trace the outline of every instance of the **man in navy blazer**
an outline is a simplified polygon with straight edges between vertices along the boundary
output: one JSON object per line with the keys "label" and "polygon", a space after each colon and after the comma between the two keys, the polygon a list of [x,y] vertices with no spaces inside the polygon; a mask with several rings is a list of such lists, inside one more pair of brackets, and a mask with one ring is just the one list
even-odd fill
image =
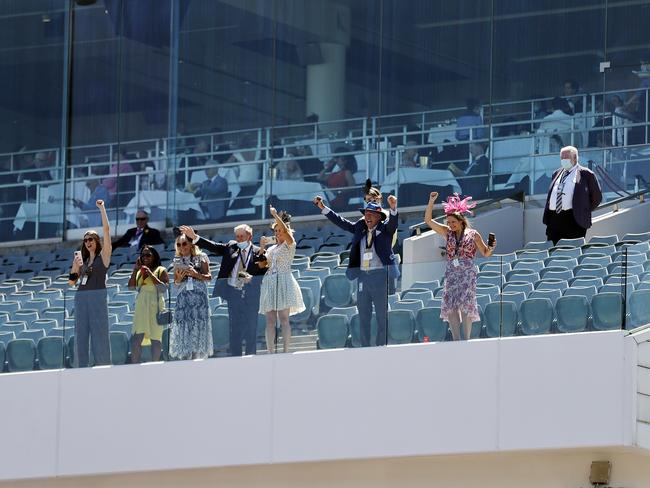
{"label": "man in navy blazer", "polygon": [[371,202],[359,211],[365,216],[356,222],[349,221],[324,205],[321,196],[315,197],[314,203],[329,220],[342,229],[353,234],[350,249],[349,265],[345,275],[351,280],[357,279],[357,305],[359,312],[362,346],[371,346],[371,324],[373,303],[378,325],[376,345],[386,345],[387,332],[388,282],[399,277],[399,270],[392,246],[392,241],[398,225],[397,198],[390,194],[388,201],[390,208],[388,222],[384,222],[386,215],[379,204]]}
{"label": "man in navy blazer", "polygon": [[547,226],[546,233],[548,240],[553,241],[554,246],[562,238],[575,238],[584,237],[592,223],[591,214],[602,201],[602,193],[596,177],[592,171],[578,163],[579,159],[578,150],[572,146],[566,146],[560,150],[561,167],[554,172],[548,194],[543,216],[543,223]]}
{"label": "man in navy blazer", "polygon": [[230,339],[230,356],[242,356],[242,339],[246,342],[246,355],[256,354],[257,320],[259,308],[262,275],[266,272],[266,267],[259,267],[258,262],[266,260],[258,255],[259,247],[252,244],[253,231],[251,227],[246,224],[240,224],[234,228],[235,239],[225,243],[218,243],[198,236],[190,226],[181,226],[179,230],[200,247],[222,257],[221,264],[212,296],[219,296],[227,301],[229,317]]}

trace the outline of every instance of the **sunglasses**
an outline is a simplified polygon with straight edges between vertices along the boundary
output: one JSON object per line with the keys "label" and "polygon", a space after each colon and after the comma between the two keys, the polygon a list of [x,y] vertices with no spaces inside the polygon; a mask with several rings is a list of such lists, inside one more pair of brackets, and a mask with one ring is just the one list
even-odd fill
{"label": "sunglasses", "polygon": [[189,245],[190,244],[186,241],[184,241],[182,242],[176,243],[176,247],[182,247],[180,246],[184,247]]}
{"label": "sunglasses", "polygon": [[83,238],[83,242],[85,243],[87,242],[94,241],[94,238],[90,237],[85,237],[87,238]]}
{"label": "sunglasses", "polygon": [[136,217],[135,220],[138,221],[145,221],[148,219],[145,217]]}

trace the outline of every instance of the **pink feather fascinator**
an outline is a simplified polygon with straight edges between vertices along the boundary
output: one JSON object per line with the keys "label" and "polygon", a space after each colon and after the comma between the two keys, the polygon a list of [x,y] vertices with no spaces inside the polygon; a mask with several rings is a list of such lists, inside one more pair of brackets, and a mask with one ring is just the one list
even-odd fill
{"label": "pink feather fascinator", "polygon": [[472,198],[471,196],[466,197],[462,199],[459,197],[458,193],[453,193],[455,194],[448,197],[446,202],[443,202],[443,209],[446,215],[456,213],[463,214],[467,213],[473,216],[472,208],[476,207],[476,203],[471,202]]}

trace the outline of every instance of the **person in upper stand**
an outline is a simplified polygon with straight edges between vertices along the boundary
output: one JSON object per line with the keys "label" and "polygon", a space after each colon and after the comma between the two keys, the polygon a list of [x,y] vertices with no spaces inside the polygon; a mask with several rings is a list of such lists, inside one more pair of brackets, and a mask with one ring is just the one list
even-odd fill
{"label": "person in upper stand", "polygon": [[142,209],[138,209],[135,215],[135,219],[136,227],[128,229],[124,235],[112,243],[112,248],[125,247],[133,247],[139,250],[145,245],[154,245],[165,244],[159,231],[155,228],[149,227],[148,223],[149,219],[149,214]]}

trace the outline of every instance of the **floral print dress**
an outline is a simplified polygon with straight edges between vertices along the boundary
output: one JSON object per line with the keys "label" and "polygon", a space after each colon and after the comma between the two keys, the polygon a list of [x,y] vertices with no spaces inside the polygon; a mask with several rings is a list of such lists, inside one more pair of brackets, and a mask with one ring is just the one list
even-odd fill
{"label": "floral print dress", "polygon": [[[459,242],[454,232],[448,231],[446,247],[447,255],[447,262],[440,318],[448,322],[449,315],[459,310],[473,321],[480,321],[476,297],[476,287],[478,270],[474,263],[477,248],[474,240],[477,233],[475,229],[466,229],[462,235]],[[456,258],[459,266],[453,265]]]}
{"label": "floral print dress", "polygon": [[[170,356],[180,359],[206,358],[212,354],[213,346],[208,297],[206,282],[192,279],[192,287],[188,286],[189,279],[175,285],[177,290],[176,304],[174,312],[174,320],[170,335]],[[203,262],[209,262],[207,256],[203,253],[189,258],[180,258],[184,266],[192,266],[199,271]]]}

